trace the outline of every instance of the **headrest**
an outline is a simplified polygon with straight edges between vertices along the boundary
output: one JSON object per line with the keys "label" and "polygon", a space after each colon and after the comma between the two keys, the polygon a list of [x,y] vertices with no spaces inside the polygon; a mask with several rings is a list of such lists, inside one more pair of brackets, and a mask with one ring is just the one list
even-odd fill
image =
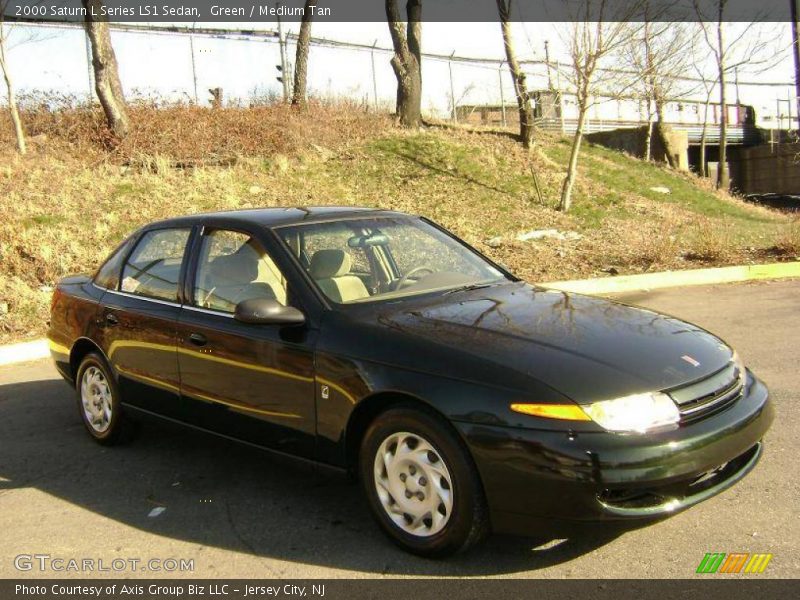
{"label": "headrest", "polygon": [[350,255],[343,250],[337,249],[325,249],[315,252],[312,258],[309,271],[313,279],[318,280],[341,276],[350,273],[351,261]]}
{"label": "headrest", "polygon": [[259,255],[249,246],[245,245],[234,253],[229,255],[223,255],[214,259],[211,266],[211,272],[215,280],[229,282],[233,284],[245,284],[254,281],[258,276],[258,271]]}

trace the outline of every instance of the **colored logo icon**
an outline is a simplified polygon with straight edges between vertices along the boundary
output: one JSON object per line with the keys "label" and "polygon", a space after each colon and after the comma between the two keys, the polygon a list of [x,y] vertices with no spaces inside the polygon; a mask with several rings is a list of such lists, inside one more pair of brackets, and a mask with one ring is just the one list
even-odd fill
{"label": "colored logo icon", "polygon": [[774,555],[770,553],[756,553],[752,554],[748,553],[706,553],[704,557],[697,568],[696,572],[704,574],[726,573],[730,574],[743,573],[753,573],[751,574],[763,573]]}

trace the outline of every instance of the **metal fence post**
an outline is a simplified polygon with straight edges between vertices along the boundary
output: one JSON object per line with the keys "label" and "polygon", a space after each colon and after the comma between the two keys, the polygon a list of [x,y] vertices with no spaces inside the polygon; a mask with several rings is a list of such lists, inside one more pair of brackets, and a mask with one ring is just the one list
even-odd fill
{"label": "metal fence post", "polygon": [[557,82],[557,90],[559,105],[560,120],[561,132],[563,136],[566,132],[565,127],[565,110],[564,99],[562,91],[561,80],[561,71],[560,62],[557,60],[555,64],[556,68]]}
{"label": "metal fence post", "polygon": [[377,81],[376,77],[375,50],[378,42],[377,38],[374,43],[370,52],[371,58],[372,81],[373,85],[373,90],[374,108],[377,113],[378,109]]}
{"label": "metal fence post", "polygon": [[503,127],[507,127],[507,120],[506,113],[504,92],[503,87],[502,75],[503,71],[503,66],[504,62],[500,62],[498,70],[501,104],[501,109],[502,123]]}
{"label": "metal fence post", "polygon": [[551,70],[549,48],[549,41],[545,40],[544,46],[545,50],[545,59],[546,69],[548,84],[548,88],[551,92],[553,89],[553,84],[551,74]]}
{"label": "metal fence post", "polygon": [[455,94],[453,74],[452,61],[455,54],[455,49],[448,60],[449,76],[450,82],[451,104],[451,117],[453,122],[457,124],[456,98]]}
{"label": "metal fence post", "polygon": [[[197,81],[196,62],[195,56],[194,41],[194,34],[189,35],[191,58],[192,74],[193,78],[194,96],[195,104],[199,104]],[[196,21],[193,24],[193,30],[196,25]]]}
{"label": "metal fence post", "polygon": [[93,102],[94,92],[93,77],[92,54],[88,35],[85,35],[85,43],[87,63],[88,87],[88,95],[87,99],[90,106]]}

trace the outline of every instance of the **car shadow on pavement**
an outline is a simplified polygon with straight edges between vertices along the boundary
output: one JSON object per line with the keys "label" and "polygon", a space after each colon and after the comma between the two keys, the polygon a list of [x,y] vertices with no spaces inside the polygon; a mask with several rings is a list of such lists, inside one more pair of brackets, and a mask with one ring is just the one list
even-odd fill
{"label": "car shadow on pavement", "polygon": [[[62,380],[50,380],[0,385],[0,495],[17,488],[31,487],[109,519],[159,536],[271,559],[361,572],[394,575],[481,576],[534,570],[569,561],[609,543],[625,531],[614,527],[594,527],[584,534],[561,540],[546,535],[538,539],[493,536],[474,551],[438,562],[409,555],[392,545],[374,524],[358,487],[341,476],[305,466],[226,440],[155,419],[142,420],[134,440],[123,446],[105,448],[92,441],[83,429],[72,390]],[[78,551],[92,549],[92,540],[71,533],[82,529],[65,523],[64,531],[52,531],[53,538],[70,539]],[[154,507],[166,508],[159,517],[148,517]],[[216,571],[222,576],[225,570],[219,565]]]}

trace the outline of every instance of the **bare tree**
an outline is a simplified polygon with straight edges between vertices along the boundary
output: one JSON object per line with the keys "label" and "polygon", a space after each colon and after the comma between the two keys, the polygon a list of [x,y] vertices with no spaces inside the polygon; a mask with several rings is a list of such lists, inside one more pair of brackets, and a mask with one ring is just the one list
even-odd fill
{"label": "bare tree", "polygon": [[726,49],[724,13],[728,0],[717,0],[716,42],[712,42],[712,37],[708,35],[708,28],[702,27],[707,44],[714,54],[717,64],[720,95],[719,100],[720,107],[719,128],[719,157],[717,177],[717,189],[729,189],[729,177],[727,161],[727,139],[728,117],[726,74],[727,53]]}
{"label": "bare tree", "polygon": [[526,76],[517,59],[510,19],[512,0],[497,0],[500,21],[506,55],[514,86],[519,112],[520,138],[525,148],[530,148],[533,135],[534,117],[526,82]]}
{"label": "bare tree", "polygon": [[408,128],[418,128],[421,123],[421,97],[422,91],[421,66],[422,0],[406,0],[407,23],[403,21],[397,6],[397,0],[385,0],[388,24],[394,48],[394,53],[391,63],[398,82],[396,108],[398,118],[401,125]]}
{"label": "bare tree", "polygon": [[710,52],[714,61],[716,82],[719,92],[719,165],[717,175],[717,187],[723,189],[729,188],[729,176],[727,160],[729,115],[727,95],[727,76],[735,70],[760,69],[768,68],[782,59],[786,49],[781,47],[775,38],[768,40],[757,27],[759,21],[735,24],[732,35],[728,37],[728,29],[731,24],[725,21],[729,0],[693,0],[693,2],[705,48]]}
{"label": "bare tree", "polygon": [[566,42],[570,52],[571,64],[566,76],[575,93],[578,110],[577,126],[573,139],[566,175],[562,187],[559,210],[567,213],[572,203],[572,193],[577,174],[580,149],[585,132],[586,119],[589,111],[596,102],[599,93],[597,73],[603,71],[603,94],[607,96],[620,96],[637,82],[636,76],[626,75],[619,70],[614,71],[603,68],[606,61],[621,54],[631,38],[638,35],[641,23],[634,23],[632,19],[638,9],[637,3],[621,4],[617,10],[611,9],[609,0],[579,0],[578,4],[578,14],[574,15]]}
{"label": "bare tree", "polygon": [[91,45],[92,55],[92,62],[95,79],[95,89],[104,112],[109,128],[118,139],[122,139],[129,133],[130,125],[125,101],[119,76],[118,65],[111,41],[107,17],[97,15],[102,15],[103,0],[81,0],[86,12],[84,26]]}
{"label": "bare tree", "polygon": [[306,0],[297,42],[294,76],[294,80],[292,101],[292,105],[299,106],[305,106],[306,102],[307,88],[307,70],[311,30],[311,26],[314,10],[317,5],[317,0]]}
{"label": "bare tree", "polygon": [[447,97],[450,110],[450,114],[456,118],[459,105],[472,93],[473,93],[476,87],[474,83],[471,83],[461,88],[460,94],[456,95],[455,89],[447,93]]}
{"label": "bare tree", "polygon": [[692,65],[702,85],[705,96],[703,118],[699,151],[699,162],[700,174],[703,178],[708,176],[707,167],[707,158],[708,120],[712,96],[718,84],[718,76],[709,77],[697,61],[693,61]]}
{"label": "bare tree", "polygon": [[4,14],[9,0],[0,0],[0,70],[2,72],[6,87],[8,105],[15,136],[18,152],[22,155],[26,154],[27,149],[24,128],[19,113],[14,90],[10,69],[7,58],[7,30],[4,25]]}
{"label": "bare tree", "polygon": [[638,87],[647,112],[648,125],[645,142],[645,160],[652,160],[652,140],[654,132],[666,152],[668,163],[676,168],[675,153],[671,147],[671,136],[665,118],[665,109],[668,103],[686,95],[690,90],[680,86],[680,78],[688,68],[691,56],[690,50],[694,41],[691,30],[685,23],[662,21],[666,14],[661,7],[651,8],[651,0],[645,0],[642,36],[631,38],[627,53],[630,66],[637,72],[642,74]]}

